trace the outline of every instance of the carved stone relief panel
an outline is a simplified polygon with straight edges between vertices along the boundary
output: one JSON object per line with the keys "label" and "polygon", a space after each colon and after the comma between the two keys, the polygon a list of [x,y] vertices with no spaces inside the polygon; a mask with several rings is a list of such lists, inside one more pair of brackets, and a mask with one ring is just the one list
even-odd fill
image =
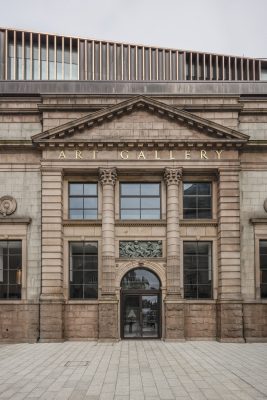
{"label": "carved stone relief panel", "polygon": [[162,241],[140,241],[137,240],[133,241],[120,241],[119,248],[119,255],[120,257],[129,258],[153,258],[162,257]]}

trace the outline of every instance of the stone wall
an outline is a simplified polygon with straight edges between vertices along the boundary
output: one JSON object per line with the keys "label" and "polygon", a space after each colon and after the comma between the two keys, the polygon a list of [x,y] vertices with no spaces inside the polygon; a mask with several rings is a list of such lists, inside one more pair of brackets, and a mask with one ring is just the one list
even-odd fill
{"label": "stone wall", "polygon": [[245,336],[247,341],[251,342],[256,341],[266,341],[267,333],[267,304],[255,304],[251,303],[251,304],[248,303],[243,305],[244,319],[244,330]]}
{"label": "stone wall", "polygon": [[35,300],[39,299],[41,279],[41,215],[40,211],[41,207],[41,177],[38,170],[28,172],[26,167],[21,167],[18,171],[15,167],[12,169],[7,168],[7,171],[0,171],[0,196],[9,195],[14,197],[17,202],[17,209],[11,217],[18,218],[23,218],[27,217],[31,219],[31,223],[28,225],[27,232],[27,266],[27,300]]}
{"label": "stone wall", "polygon": [[68,340],[73,339],[81,340],[94,339],[98,339],[98,304],[66,304],[64,314],[64,338]]}
{"label": "stone wall", "polygon": [[238,129],[242,132],[250,136],[250,139],[259,140],[266,140],[267,138],[266,123],[267,125],[267,118],[266,114],[264,115],[257,116],[253,115],[242,115],[240,118]]}
{"label": "stone wall", "polygon": [[39,308],[38,304],[6,304],[0,303],[0,341],[14,342],[16,341],[35,342],[39,335]]}
{"label": "stone wall", "polygon": [[198,340],[204,339],[207,340],[216,338],[216,304],[207,304],[199,303],[201,304],[192,303],[188,303],[184,305],[185,329],[185,339]]}
{"label": "stone wall", "polygon": [[[18,238],[25,230],[26,238],[26,254],[22,255],[25,260],[26,273],[27,281],[25,284],[26,289],[23,293],[23,300],[19,303],[18,301],[5,303],[5,301],[0,299],[0,340],[9,341],[36,341],[39,335],[39,307],[38,303],[39,299],[41,280],[41,217],[40,212],[41,198],[41,184],[39,171],[34,168],[22,164],[16,165],[11,169],[9,165],[4,169],[3,164],[0,173],[0,196],[9,195],[13,196],[17,202],[17,209],[10,219],[30,218],[31,222],[22,229],[16,231],[10,227],[8,231],[13,233],[8,239],[12,239],[12,235],[18,235]],[[1,239],[5,238],[7,224],[4,229],[0,233]],[[2,223],[5,219],[1,216]]]}
{"label": "stone wall", "polygon": [[39,115],[0,115],[0,136],[1,140],[31,140],[31,136],[32,136],[41,132],[42,128]]}
{"label": "stone wall", "polygon": [[242,171],[240,175],[241,179],[240,188],[241,192],[240,203],[241,243],[241,265],[242,295],[244,299],[255,299],[255,266],[254,237],[254,231],[253,226],[250,222],[251,218],[267,217],[267,215],[263,207],[264,200],[267,198],[267,171],[257,170],[259,171]]}

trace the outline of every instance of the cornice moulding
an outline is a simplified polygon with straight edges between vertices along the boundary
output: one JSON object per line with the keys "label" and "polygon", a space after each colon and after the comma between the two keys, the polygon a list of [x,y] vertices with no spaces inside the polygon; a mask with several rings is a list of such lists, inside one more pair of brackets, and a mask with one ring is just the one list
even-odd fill
{"label": "cornice moulding", "polygon": [[0,224],[7,224],[11,225],[11,224],[15,225],[20,224],[27,225],[31,223],[31,218],[22,218],[16,217],[18,218],[6,217],[0,217]]}

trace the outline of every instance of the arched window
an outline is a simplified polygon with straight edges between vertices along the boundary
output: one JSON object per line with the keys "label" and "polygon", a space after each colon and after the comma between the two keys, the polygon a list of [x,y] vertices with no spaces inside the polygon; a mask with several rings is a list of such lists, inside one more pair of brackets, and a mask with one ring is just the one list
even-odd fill
{"label": "arched window", "polygon": [[121,286],[123,290],[159,290],[161,285],[160,282],[159,278],[152,272],[146,269],[142,268],[135,268],[137,269],[130,270],[123,278],[121,282]]}

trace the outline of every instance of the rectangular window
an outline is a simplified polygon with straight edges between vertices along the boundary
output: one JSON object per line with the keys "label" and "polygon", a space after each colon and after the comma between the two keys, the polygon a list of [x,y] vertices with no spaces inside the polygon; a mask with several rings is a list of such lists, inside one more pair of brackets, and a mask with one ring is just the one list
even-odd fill
{"label": "rectangular window", "polygon": [[84,219],[88,220],[93,219],[93,220],[97,219],[98,213],[98,204],[97,187],[97,183],[69,183],[69,219]]}
{"label": "rectangular window", "polygon": [[143,219],[161,219],[161,210],[160,183],[121,183],[120,188],[120,213],[121,219],[134,219],[138,220]]}
{"label": "rectangular window", "polygon": [[21,241],[0,241],[0,299],[21,299],[21,284],[22,262],[22,245]]}
{"label": "rectangular window", "polygon": [[184,182],[183,187],[183,217],[186,219],[208,219],[212,218],[212,187],[211,183],[207,182]]}
{"label": "rectangular window", "polygon": [[260,240],[260,281],[261,297],[263,298],[267,298],[267,240]]}
{"label": "rectangular window", "polygon": [[70,299],[96,299],[98,296],[98,246],[97,242],[70,242],[70,269],[69,273],[70,291]]}
{"label": "rectangular window", "polygon": [[202,299],[212,298],[212,263],[211,256],[212,246],[211,242],[197,241],[189,241],[184,243],[183,254],[184,276],[184,297],[188,299]]}

